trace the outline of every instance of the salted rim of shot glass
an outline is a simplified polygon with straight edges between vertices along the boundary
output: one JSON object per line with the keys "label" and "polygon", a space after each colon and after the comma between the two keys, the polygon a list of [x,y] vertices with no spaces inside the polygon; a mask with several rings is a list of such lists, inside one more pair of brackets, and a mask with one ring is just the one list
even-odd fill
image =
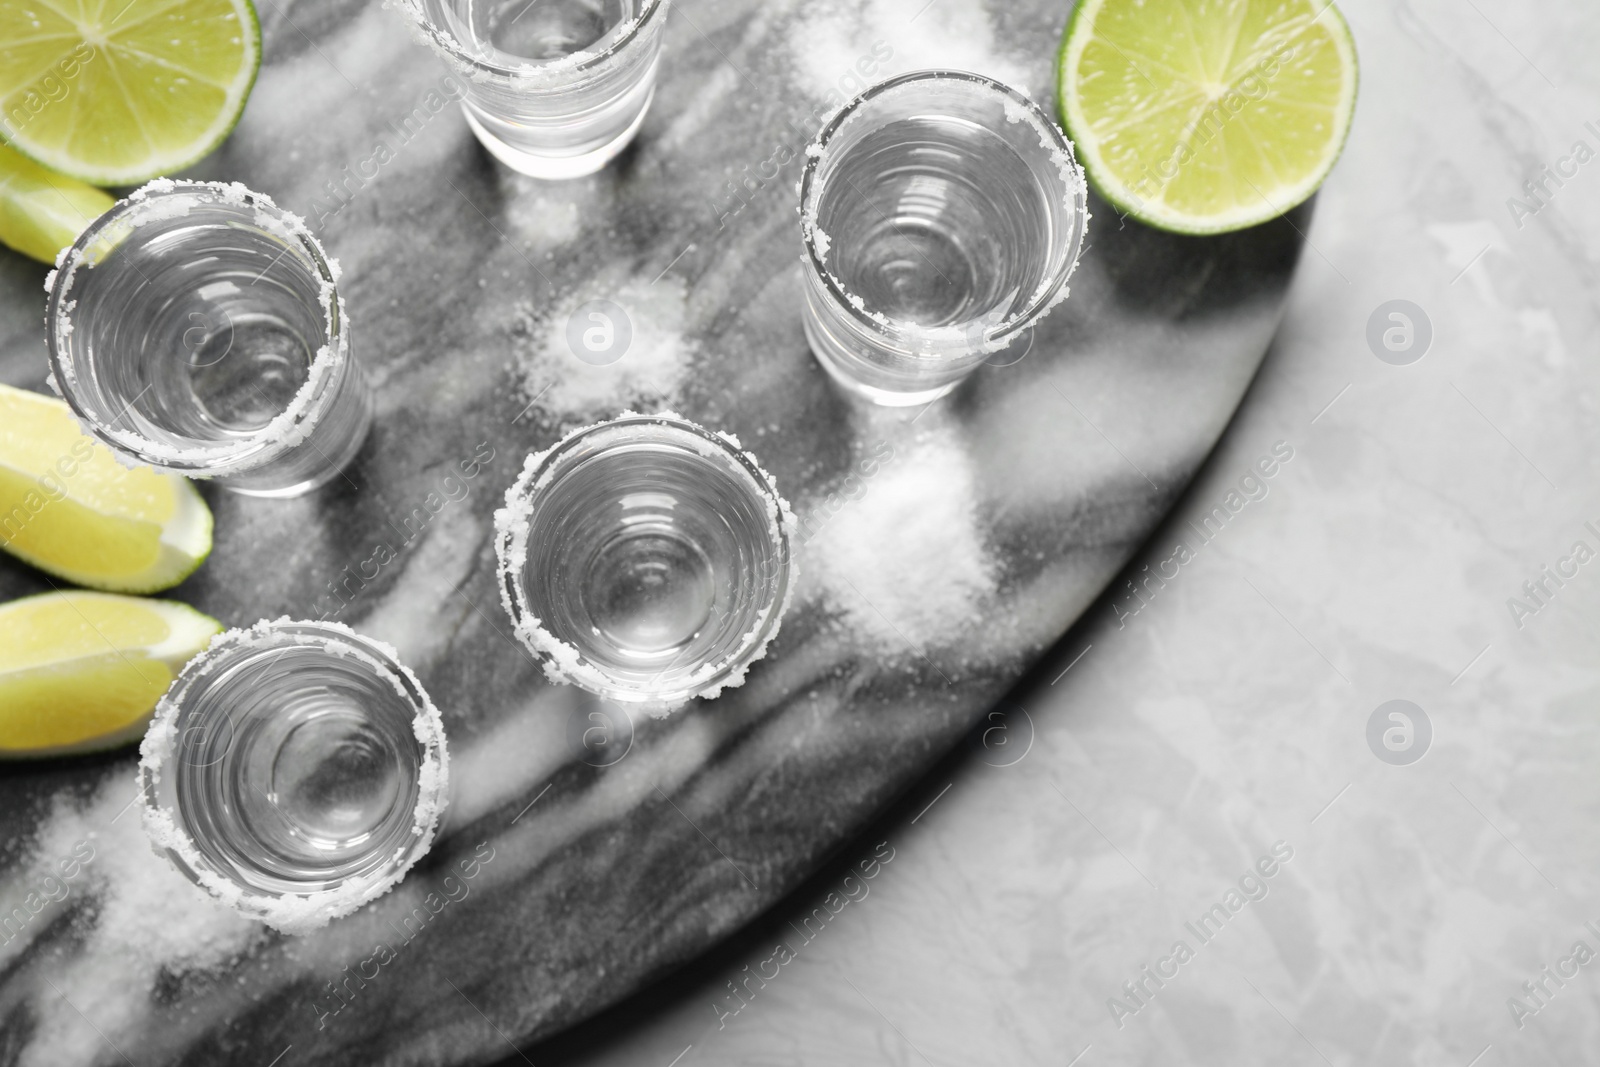
{"label": "salted rim of shot glass", "polygon": [[[84,431],[104,443],[123,459],[196,476],[223,477],[244,473],[269,464],[295,448],[312,431],[325,406],[335,398],[338,374],[350,357],[344,297],[336,290],[341,271],[300,217],[277,206],[270,197],[239,184],[157,178],[127,196],[89,225],[71,247],[62,252],[44,284],[47,291],[46,331],[51,386],[67,402]],[[225,444],[180,446],[152,439],[137,430],[112,425],[128,411],[100,412],[91,404],[69,353],[78,301],[71,296],[80,269],[92,270],[97,260],[133,236],[139,227],[184,215],[191,206],[227,205],[239,210],[241,218],[292,247],[298,245],[317,270],[324,327],[323,342],[315,354],[305,381],[282,413],[250,435]]]}
{"label": "salted rim of shot glass", "polygon": [[[941,358],[946,348],[977,347],[990,352],[1002,350],[1068,296],[1067,282],[1077,267],[1089,218],[1086,177],[1071,141],[1041,107],[1026,94],[1002,82],[967,70],[940,68],[907,72],[869,87],[839,109],[806,148],[806,161],[799,184],[802,231],[807,261],[837,304],[858,324],[875,335],[886,335],[913,358]],[[858,119],[867,105],[888,94],[905,92],[907,86],[944,81],[964,82],[1002,97],[1008,120],[1031,122],[1040,137],[1041,149],[1053,154],[1066,192],[1064,203],[1076,229],[1060,262],[1042,280],[1024,308],[974,334],[971,324],[931,327],[892,318],[868,308],[862,298],[850,292],[827,267],[824,259],[832,238],[817,227],[817,212],[827,183],[818,179],[819,169],[827,157],[832,140],[847,125]]]}
{"label": "salted rim of shot glass", "polygon": [[[661,716],[694,699],[714,699],[725,689],[743,685],[749,666],[763,658],[780,628],[798,584],[799,568],[794,559],[792,533],[797,518],[772,477],[732,434],[709,430],[672,411],[649,414],[625,411],[615,418],[572,430],[545,451],[529,455],[518,478],[506,492],[505,506],[495,512],[495,545],[499,566],[499,592],[518,639],[541,663],[548,680],[560,684],[572,684],[595,694]],[[767,503],[768,533],[780,547],[780,589],[733,651],[668,689],[653,689],[626,682],[587,660],[578,648],[560,639],[544,627],[529,605],[523,575],[527,562],[531,507],[534,496],[550,485],[590,435],[631,425],[666,428],[696,443],[701,456],[719,456],[750,477]]]}
{"label": "salted rim of shot glass", "polygon": [[[139,784],[143,801],[142,824],[154,850],[213,897],[246,916],[290,935],[313,932],[389,892],[430,849],[448,802],[448,755],[442,717],[420,682],[389,644],[359,634],[344,624],[328,621],[298,621],[286,616],[217,634],[203,651],[186,664],[156,708],[140,748]],[[163,807],[158,795],[164,769],[176,754],[180,739],[176,723],[187,690],[217,671],[231,669],[228,653],[237,649],[281,647],[285,637],[291,644],[326,649],[332,654],[363,661],[378,677],[387,679],[414,709],[412,732],[423,749],[409,839],[377,873],[348,877],[332,888],[303,894],[254,891],[221,871],[200,851],[174,808]]]}
{"label": "salted rim of shot glass", "polygon": [[[570,75],[584,73],[620,52],[654,21],[657,12],[666,8],[671,0],[644,0],[643,9],[632,20],[632,25],[616,35],[609,45],[595,52],[582,49],[559,58],[547,61],[522,60],[515,63],[497,63],[483,52],[470,49],[455,35],[433,21],[424,10],[423,0],[385,0],[401,11],[423,42],[448,61],[456,61],[514,82],[531,79],[539,81],[562,79]],[[614,27],[606,32],[608,36],[616,32]]]}

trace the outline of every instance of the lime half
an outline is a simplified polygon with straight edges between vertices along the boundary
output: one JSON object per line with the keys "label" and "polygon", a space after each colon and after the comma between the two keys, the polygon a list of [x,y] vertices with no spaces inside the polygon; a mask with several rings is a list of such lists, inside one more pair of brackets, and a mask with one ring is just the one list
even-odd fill
{"label": "lime half", "polygon": [[189,166],[213,150],[236,125],[260,64],[260,27],[250,0],[0,0],[0,136],[26,155],[58,171],[96,185],[133,185]]}
{"label": "lime half", "polygon": [[1058,60],[1057,84],[1059,112],[1092,184],[1109,203],[1149,225],[1181,233],[1204,234],[1235,230],[1275,218],[1307,199],[1327,176],[1342,149],[1353,115],[1357,89],[1357,56],[1348,26],[1329,0],[1081,0],[1066,30]]}
{"label": "lime half", "polygon": [[65,402],[0,384],[0,547],[41,569],[75,583],[114,592],[145,593],[171,588],[193,572],[212,550],[213,519],[208,507],[187,478],[146,468],[124,468],[105,447],[83,433]]}
{"label": "lime half", "polygon": [[142,737],[156,704],[184,663],[201,651],[222,628],[217,621],[177,602],[77,591],[32,596],[0,606],[0,758],[57,756],[116,747]]}

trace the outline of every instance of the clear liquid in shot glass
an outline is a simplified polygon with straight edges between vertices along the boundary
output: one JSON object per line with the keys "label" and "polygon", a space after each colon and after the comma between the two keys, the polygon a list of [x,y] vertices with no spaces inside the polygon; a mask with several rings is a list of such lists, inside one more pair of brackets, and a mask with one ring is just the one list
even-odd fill
{"label": "clear liquid in shot glass", "polygon": [[559,181],[597,172],[629,145],[640,130],[653,97],[668,0],[396,0],[396,6],[412,21],[460,81],[446,80],[448,89],[458,90],[469,126],[485,148],[509,168],[536,178]]}
{"label": "clear liquid in shot glass", "polygon": [[332,918],[387,888],[426,850],[443,803],[445,749],[438,715],[414,677],[385,648],[334,625],[281,621],[223,635],[187,666],[159,709],[145,746],[144,785],[152,836],[181,872],[248,913],[287,928],[313,908],[295,899],[314,901]]}
{"label": "clear liquid in shot glass", "polygon": [[1086,186],[1071,144],[1037,105],[1016,90],[978,75],[957,70],[918,71],[881,83],[857,97],[832,119],[808,150],[801,195],[806,291],[803,322],[811,348],[825,370],[845,388],[880,404],[916,405],[941,397],[986,359],[1014,344],[1063,297],[1080,249],[1087,219]]}
{"label": "clear liquid in shot glass", "polygon": [[497,518],[503,589],[519,637],[546,660],[551,675],[619,701],[665,708],[737,683],[775,634],[794,581],[788,543],[794,520],[766,474],[729,441],[675,416],[627,416],[572,434],[548,453],[531,458]]}
{"label": "clear liquid in shot glass", "polygon": [[346,326],[334,283],[336,271],[300,221],[242,187],[158,181],[113,208],[80,237],[53,278],[48,335],[55,378],[65,397],[105,443],[133,459],[193,476],[215,476],[228,488],[261,495],[294,495],[332,478],[360,447],[370,422],[370,408],[359,370],[349,356]]}

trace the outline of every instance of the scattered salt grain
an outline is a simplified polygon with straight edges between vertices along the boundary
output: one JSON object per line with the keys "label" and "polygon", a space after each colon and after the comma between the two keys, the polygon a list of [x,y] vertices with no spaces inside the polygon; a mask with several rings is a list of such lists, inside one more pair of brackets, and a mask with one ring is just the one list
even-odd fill
{"label": "scattered salt grain", "polygon": [[812,225],[811,229],[812,239],[819,260],[825,260],[828,252],[831,247],[831,239],[828,235],[820,226]]}
{"label": "scattered salt grain", "polygon": [[[392,662],[383,662],[354,645],[329,644],[326,650],[365,664],[374,676],[387,681],[408,704],[416,692],[424,697],[413,718],[413,733],[430,755],[420,767],[418,796],[412,815],[412,836],[422,840],[399,845],[391,863],[375,878],[353,878],[330,889],[304,894],[268,895],[247,891],[234,881],[218,873],[167,808],[143,806],[144,830],[156,852],[182,862],[215,899],[249,917],[288,934],[308,934],[388,893],[430,848],[447,801],[447,756],[442,718],[413,673],[402,665],[394,648],[372,638],[362,639]],[[178,708],[170,693],[160,701],[141,747],[140,779],[157,786],[175,743]],[[224,642],[240,647],[278,647],[286,639],[298,644],[322,644],[314,637],[283,633],[279,627],[292,621],[286,617],[227,632],[212,639],[212,648]],[[338,622],[322,622],[320,627],[354,637],[356,632]],[[196,660],[185,669],[184,676],[210,669],[206,660]],[[395,666],[404,676],[410,688],[392,675]]]}
{"label": "scattered salt grain", "polygon": [[[695,342],[685,335],[688,296],[686,283],[668,274],[662,278],[604,276],[570,294],[547,312],[537,313],[532,305],[522,304],[517,310],[528,330],[515,347],[526,403],[536,402],[566,421],[597,418],[631,405],[652,407],[673,402],[696,352]],[[619,358],[602,366],[579,359],[570,342],[569,327],[582,306],[594,300],[607,300],[622,308],[631,337]],[[619,337],[624,324],[611,323],[612,330]],[[578,322],[578,335],[591,324]]]}
{"label": "scattered salt grain", "polygon": [[859,496],[832,516],[805,548],[806,569],[815,573],[828,602],[844,616],[856,634],[883,648],[920,651],[953,642],[964,629],[980,623],[985,603],[996,591],[998,566],[985,544],[975,507],[979,495],[972,460],[954,427],[933,425],[900,444]]}
{"label": "scattered salt grain", "polygon": [[[1030,67],[1006,55],[997,44],[993,27],[983,4],[930,4],[925,0],[805,0],[789,33],[790,57],[803,91],[820,100],[844,102],[873,82],[918,69],[943,68],[974,71],[1010,84],[1027,84]],[[863,57],[874,63],[875,71],[864,80],[855,65]],[[891,53],[887,60],[878,58],[885,48]]]}
{"label": "scattered salt grain", "polygon": [[[70,939],[53,941],[49,985],[36,978],[29,1008],[29,1025],[19,1037],[21,1067],[56,1067],[60,1064],[99,1062],[107,1041],[120,1045],[142,1033],[153,1010],[151,991],[163,978],[212,969],[244,954],[265,939],[265,930],[212,900],[154,854],[136,816],[126,809],[139,795],[134,775],[114,774],[106,778],[86,802],[67,789],[58,794],[31,847],[35,862],[50,866],[70,856],[91,856],[68,884],[72,898],[92,900],[87,920],[74,926]],[[74,1005],[93,1006],[94,1028],[85,1026]],[[41,920],[23,930],[29,940],[44,933],[47,924]]]}
{"label": "scattered salt grain", "polygon": [[[326,336],[333,332],[327,309],[336,305],[341,329],[335,346],[323,344],[314,356],[307,378],[283,411],[250,438],[231,440],[223,444],[181,446],[120,427],[95,430],[93,420],[74,414],[86,434],[114,441],[113,456],[126,467],[184,465],[204,468],[212,478],[235,474],[269,463],[279,454],[275,447],[260,448],[262,441],[279,447],[296,445],[311,433],[313,401],[325,392],[328,381],[348,355],[348,318],[342,296],[336,296],[333,284],[341,274],[337,260],[323,255],[330,278],[320,282]],[[120,213],[107,226],[131,232],[136,227],[187,216],[193,205],[188,197],[150,197],[189,189],[198,198],[234,206],[254,204],[253,222],[292,248],[305,243],[321,252],[321,247],[300,217],[277,208],[269,196],[253,192],[243,185],[157,178],[136,190],[112,210]],[[104,241],[96,241],[81,249],[74,245],[60,260],[57,270],[51,273],[53,315],[47,322],[60,348],[72,337],[77,299],[71,295],[79,270],[93,270]],[[77,389],[76,369],[71,360],[63,359],[57,367],[61,375],[56,388]]]}
{"label": "scattered salt grain", "polygon": [[[579,649],[559,639],[532,611],[520,583],[497,582],[505,610],[512,619],[515,636],[541,663],[547,678],[556,684],[575,684],[595,691],[614,681],[607,673],[583,657]],[[751,664],[763,659],[791,604],[801,572],[791,554],[782,603],[759,611],[750,628],[725,659],[700,664],[688,677],[674,681],[674,687],[700,699],[714,699],[725,689],[742,685]],[[545,451],[529,455],[519,476],[506,493],[504,506],[495,512],[495,546],[501,572],[520,573],[526,562],[530,537],[529,500],[555,477],[556,467],[546,467],[546,460],[569,439],[597,427],[576,427]],[[779,494],[775,480],[732,434],[719,430],[713,435],[740,452],[764,485],[769,538],[792,548],[796,519],[789,503]],[[682,706],[686,699],[660,701],[647,698],[633,706],[659,719]],[[709,442],[684,440],[703,455],[726,457],[726,453]],[[673,411],[653,412],[656,418],[675,420],[705,431]],[[635,417],[641,413],[625,410],[616,419]]]}

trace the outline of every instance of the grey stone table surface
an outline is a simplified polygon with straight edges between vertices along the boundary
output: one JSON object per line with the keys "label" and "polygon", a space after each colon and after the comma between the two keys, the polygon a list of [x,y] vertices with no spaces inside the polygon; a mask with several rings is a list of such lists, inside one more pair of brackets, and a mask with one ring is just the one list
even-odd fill
{"label": "grey stone table surface", "polygon": [[[885,839],[896,860],[745,1005],[726,987],[771,958],[775,941],[842,884],[836,866],[743,943],[664,995],[643,999],[564,1040],[527,1050],[539,1067],[664,1067],[692,1044],[678,1066],[1047,1064],[1056,1067],[1578,1067],[1600,1056],[1600,672],[1600,361],[1600,75],[1596,10],[1575,0],[1516,6],[1436,0],[1340,0],[1362,56],[1362,96],[1346,154],[1322,192],[1282,327],[1235,421],[1161,529],[1012,700],[1032,716],[1033,746],[1016,765],[980,751],[946,761],[850,854],[855,861]],[[1296,450],[1270,487],[1142,607],[1121,582],[1158,568],[1280,439]],[[1385,762],[1367,741],[1372,714],[1395,698],[1413,702],[1430,720],[1432,741],[1410,766]],[[1431,327],[1431,343],[1381,362],[1366,339],[1374,313],[1394,299],[1418,304]],[[1294,853],[1208,942],[1189,932],[1279,840]],[[1125,408],[1097,424],[1121,444],[1139,416]],[[1172,946],[1182,939],[1194,956],[1179,965]]]}
{"label": "grey stone table surface", "polygon": [[[1164,834],[1161,805],[1189,800],[1196,818],[1220,798],[1181,756],[1199,746],[1220,761],[1204,773],[1245,788],[1227,768],[1225,734],[1152,663],[1117,678],[1151,710],[1129,719],[1109,692],[1077,690],[1111,753],[1104,766],[1056,725],[1029,753],[1027,710],[1004,702],[1029,670],[1059,670],[1046,654],[1149,535],[1200,467],[1253,379],[1285,307],[1309,207],[1290,218],[1221,239],[1182,239],[1141,228],[1096,203],[1074,291],[1017,363],[985,367],[950,399],[921,411],[874,411],[846,401],[807,354],[797,312],[800,278],[793,184],[804,136],[862,80],[927,66],[979,69],[1047,97],[1065,5],[1035,0],[689,0],[673,7],[659,93],[637,145],[598,177],[554,186],[517,177],[488,159],[452,104],[444,70],[376,3],[264,3],[266,62],[241,125],[192,176],[242,181],[306,216],[341,263],[356,349],[377,394],[377,427],[355,466],[321,491],[294,501],[257,501],[206,490],[217,517],[217,549],[203,569],[173,593],[233,625],[283,614],[329,616],[396,645],[442,707],[452,750],[452,806],[434,852],[390,895],[314,937],[281,938],[207,900],[151,854],[129,805],[137,799],[129,754],[0,770],[0,904],[43,900],[0,945],[0,1064],[484,1063],[576,1024],[589,1044],[621,1029],[648,1041],[664,990],[705,981],[719,961],[820,885],[823,904],[794,917],[789,949],[764,944],[747,962],[755,973],[795,974],[814,967],[822,927],[866,921],[919,862],[905,838],[925,834],[964,802],[954,794],[921,821],[909,811],[904,836],[877,837],[886,813],[967,737],[979,760],[1056,766],[1036,853],[1008,827],[986,839],[1047,864],[1049,884],[1085,912],[1033,892],[1003,939],[1008,953],[1041,951],[1038,993],[1076,974],[1077,949],[1127,928],[1123,912],[1159,907],[1107,843]],[[775,476],[804,522],[803,580],[780,638],[745,686],[614,736],[627,755],[604,767],[571,740],[604,708],[544,679],[511,640],[495,597],[489,516],[526,452],[548,445],[562,429],[627,407],[672,408],[738,435]],[[39,389],[43,382],[41,267],[0,256],[0,380]],[[757,1062],[730,1041],[766,1046],[801,1039],[719,977],[684,1043],[741,1062]],[[982,929],[959,909],[908,957],[905,990],[985,981],[960,947],[977,948]],[[1310,465],[1287,432],[1258,480],[1222,502],[1233,545],[1260,526]],[[607,368],[578,362],[565,344],[571,314],[587,300],[608,299],[625,309],[633,335],[626,355]],[[1293,648],[1268,663],[1251,650],[1268,630],[1235,620],[1215,628],[1236,677],[1272,669],[1291,689],[1307,673]],[[1190,593],[1172,591],[1084,661],[1068,689],[1163,631],[1147,620]],[[992,1027],[1033,1049],[1080,1006],[1009,1018],[997,1004]],[[866,1027],[860,1048],[904,1063],[921,1032]],[[950,891],[966,906],[1013,882],[1004,865],[969,872]],[[1223,823],[1208,831],[1210,852],[1168,856],[1198,877],[1219,855],[1236,864]],[[840,974],[852,1023],[882,996],[883,982]],[[0,560],[0,596],[42,591],[48,584],[25,566]],[[1117,810],[1098,792],[1112,781],[1149,781],[1159,794]],[[1190,589],[1235,549],[1218,547],[1183,565]],[[1314,793],[1327,776],[1274,764],[1275,781]],[[1005,1059],[932,1041],[949,1062]],[[1246,709],[1227,704],[1229,726],[1247,732]],[[915,1024],[947,1026],[978,1008]]]}

